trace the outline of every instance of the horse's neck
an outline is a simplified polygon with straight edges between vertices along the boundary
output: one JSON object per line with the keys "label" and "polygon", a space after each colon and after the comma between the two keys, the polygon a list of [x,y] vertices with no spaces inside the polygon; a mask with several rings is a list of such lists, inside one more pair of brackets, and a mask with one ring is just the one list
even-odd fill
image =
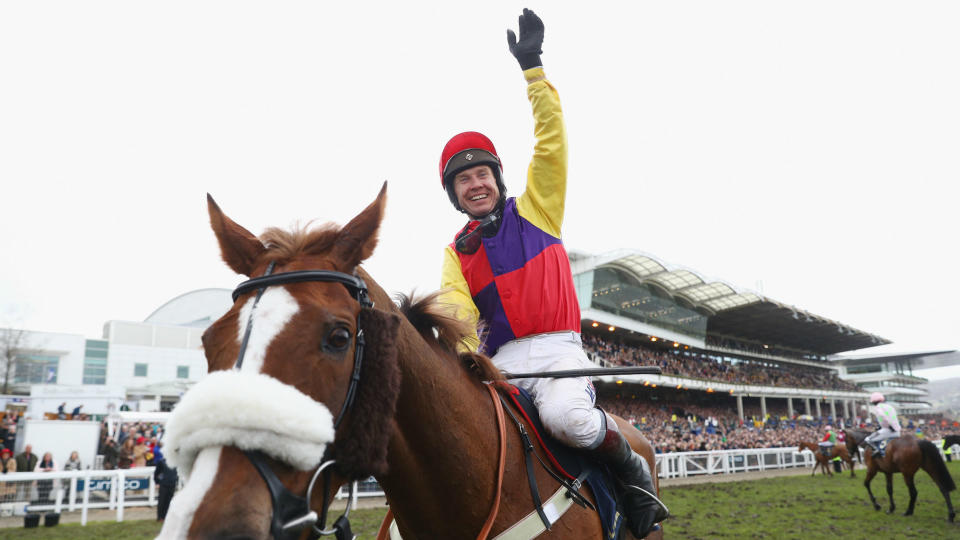
{"label": "horse's neck", "polygon": [[452,526],[451,521],[483,524],[494,490],[494,476],[500,444],[491,396],[483,385],[466,374],[456,358],[444,355],[417,336],[407,336],[399,342],[402,383],[397,405],[395,430],[388,450],[389,472],[379,479],[398,521],[403,522],[403,516],[416,516],[417,523],[406,522],[406,527],[414,527],[438,537]]}

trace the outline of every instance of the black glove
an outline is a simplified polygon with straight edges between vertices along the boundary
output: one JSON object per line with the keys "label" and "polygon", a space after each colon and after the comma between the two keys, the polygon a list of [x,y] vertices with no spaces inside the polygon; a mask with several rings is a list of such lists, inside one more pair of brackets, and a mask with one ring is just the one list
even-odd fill
{"label": "black glove", "polygon": [[523,12],[519,19],[519,29],[520,37],[519,41],[512,30],[507,29],[508,46],[510,51],[518,61],[523,70],[543,66],[540,57],[542,53],[541,49],[544,36],[544,26],[540,18],[531,10],[524,8]]}

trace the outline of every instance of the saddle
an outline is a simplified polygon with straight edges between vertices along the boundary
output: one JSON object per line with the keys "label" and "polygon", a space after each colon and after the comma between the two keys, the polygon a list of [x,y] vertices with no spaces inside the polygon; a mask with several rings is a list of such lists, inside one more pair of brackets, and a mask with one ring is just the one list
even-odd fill
{"label": "saddle", "polygon": [[[549,435],[544,428],[533,400],[527,392],[511,384],[497,384],[498,390],[520,415],[524,417],[533,436],[532,441],[540,445],[546,455],[555,475],[567,480],[576,487],[586,485],[594,495],[596,510],[600,517],[605,538],[616,539],[625,520],[620,507],[619,486],[608,467],[561,443]],[[529,470],[532,463],[528,458],[527,466]],[[528,475],[533,475],[532,469],[528,471]]]}

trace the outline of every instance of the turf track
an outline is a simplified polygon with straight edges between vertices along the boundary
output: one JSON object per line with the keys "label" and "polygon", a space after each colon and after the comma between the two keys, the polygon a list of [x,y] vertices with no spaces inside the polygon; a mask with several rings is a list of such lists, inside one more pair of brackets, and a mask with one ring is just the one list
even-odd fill
{"label": "turf track", "polygon": [[[918,499],[914,517],[899,515],[906,509],[908,494],[901,475],[894,475],[894,494],[897,510],[893,515],[873,510],[863,486],[865,470],[859,469],[855,479],[839,475],[828,477],[795,476],[746,481],[664,487],[663,496],[674,515],[666,524],[667,538],[709,539],[714,538],[754,538],[814,540],[824,538],[858,539],[943,538],[960,538],[960,523],[949,524],[946,520],[946,508],[941,495],[928,475],[922,472],[917,475]],[[136,521],[117,524],[109,522],[90,523],[86,527],[70,524],[38,529],[0,529],[0,539],[152,539],[160,529],[154,521]],[[372,539],[386,509],[355,509],[350,516],[354,531],[362,539]],[[885,480],[881,474],[872,481],[874,493],[886,508]],[[955,481],[960,483],[960,462],[947,464]],[[955,507],[960,508],[960,491],[951,493]]]}

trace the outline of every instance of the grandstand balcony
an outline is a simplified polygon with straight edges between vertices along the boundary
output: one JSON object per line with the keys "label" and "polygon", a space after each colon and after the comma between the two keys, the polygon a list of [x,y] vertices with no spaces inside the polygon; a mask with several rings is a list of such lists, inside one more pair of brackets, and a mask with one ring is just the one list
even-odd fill
{"label": "grandstand balcony", "polygon": [[820,399],[826,401],[833,399],[838,401],[847,400],[864,402],[870,395],[863,392],[836,390],[828,390],[813,388],[796,388],[773,386],[750,385],[698,379],[673,375],[632,375],[610,376],[597,376],[595,379],[608,383],[621,384],[636,384],[644,386],[652,385],[704,391],[711,393],[716,392],[721,393],[725,392],[734,395],[774,398]]}
{"label": "grandstand balcony", "polygon": [[916,386],[923,385],[930,381],[925,378],[913,375],[894,373],[866,373],[864,374],[847,375],[844,379],[855,384],[862,386]]}

